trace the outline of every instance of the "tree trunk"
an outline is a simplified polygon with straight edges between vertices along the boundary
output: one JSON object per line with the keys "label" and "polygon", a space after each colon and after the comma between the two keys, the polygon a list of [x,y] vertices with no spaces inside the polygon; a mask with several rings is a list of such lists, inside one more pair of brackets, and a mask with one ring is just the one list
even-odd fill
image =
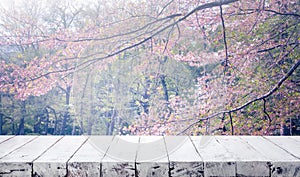
{"label": "tree trunk", "polygon": [[164,94],[164,98],[166,102],[166,106],[169,102],[169,98],[167,86],[165,78],[165,75],[160,75],[161,83],[163,88]]}
{"label": "tree trunk", "polygon": [[59,128],[58,122],[58,118],[56,114],[55,117],[55,121],[53,133],[54,135],[58,135],[60,132],[58,126]]}
{"label": "tree trunk", "polygon": [[[57,120],[58,122],[57,115],[55,109],[51,108],[53,107],[48,106],[46,107],[48,114],[48,124],[47,126],[49,127],[49,114],[52,112],[53,115],[55,120],[54,122],[54,126],[52,129],[53,124],[52,126],[51,124],[51,128],[49,128],[48,127],[47,133],[54,134],[52,135],[57,135],[58,133],[57,126],[58,128],[57,124],[58,124]],[[49,108],[49,112],[48,110]]]}
{"label": "tree trunk", "polygon": [[[149,90],[151,82],[149,78],[146,78],[146,81],[144,90],[144,94],[142,95],[143,99],[143,100],[140,101],[141,103],[145,114],[149,114],[149,107],[150,107],[149,103],[149,99],[151,95],[149,94]],[[145,100],[147,101],[142,101]]]}
{"label": "tree trunk", "polygon": [[15,129],[15,123],[13,118],[10,119],[11,123],[11,129],[12,135],[15,135],[16,134]]}
{"label": "tree trunk", "polygon": [[[80,119],[80,131],[81,135],[84,134],[84,130],[83,117],[83,104],[81,101],[80,106],[80,115],[79,113]],[[83,97],[82,98],[83,100]]]}
{"label": "tree trunk", "polygon": [[[93,80],[91,79],[90,78],[92,70],[87,74],[83,87],[83,89],[82,94],[80,100],[81,98],[80,103],[80,115],[79,113],[80,121],[80,133],[83,134],[84,134],[85,130],[84,123],[84,115],[83,110],[85,109],[85,105],[86,105],[83,100],[84,100],[84,99],[86,95],[88,83],[89,80]],[[86,128],[89,129],[89,127]]]}
{"label": "tree trunk", "polygon": [[166,80],[166,76],[164,75],[160,75],[161,84],[163,88],[164,93],[165,107],[168,112],[167,116],[164,118],[166,118],[170,117],[171,113],[172,110],[170,109],[169,104],[170,104],[169,101],[169,92],[167,86]]}
{"label": "tree trunk", "polygon": [[45,117],[45,121],[44,134],[47,135],[48,134],[49,120],[49,112],[46,108],[44,111]]}
{"label": "tree trunk", "polygon": [[88,116],[88,135],[91,135],[92,134],[92,130],[94,121],[94,103],[93,105],[94,97],[93,92],[94,84],[93,79],[91,76],[90,83],[90,88],[91,86],[90,93],[90,116]]}
{"label": "tree trunk", "polygon": [[19,126],[18,135],[23,135],[25,134],[25,130],[24,126],[25,122],[26,106],[26,102],[24,101],[22,101],[21,104],[21,117]]}
{"label": "tree trunk", "polygon": [[111,120],[109,128],[109,135],[113,135],[113,133],[115,125],[115,118],[112,119],[114,120]]}
{"label": "tree trunk", "polygon": [[2,104],[2,93],[0,93],[0,135],[4,134],[3,133],[2,131],[3,121],[3,112],[1,111],[3,111],[2,107],[3,109]]}
{"label": "tree trunk", "polygon": [[115,125],[116,112],[114,108],[113,107],[111,118],[109,129],[109,135],[112,135],[113,133],[113,132]]}
{"label": "tree trunk", "polygon": [[92,134],[92,130],[93,124],[90,117],[89,119],[88,117],[88,129],[87,134],[90,135]]}
{"label": "tree trunk", "polygon": [[40,115],[38,114],[34,116],[34,133],[40,133],[40,123],[41,125]]}
{"label": "tree trunk", "polygon": [[112,135],[113,133],[113,131],[115,127],[116,116],[116,112],[114,108],[109,112],[105,114],[108,115],[106,116],[110,115],[110,122],[109,120],[106,124],[106,135]]}
{"label": "tree trunk", "polygon": [[[0,135],[2,135],[2,129],[3,119],[3,115],[4,114],[0,113]],[[1,104],[1,103],[0,102],[0,104]]]}
{"label": "tree trunk", "polygon": [[66,91],[65,89],[66,95],[65,112],[64,112],[62,125],[60,134],[63,135],[67,134],[66,133],[66,131],[67,121],[70,117],[69,109],[70,103],[70,98],[71,86],[67,86]]}

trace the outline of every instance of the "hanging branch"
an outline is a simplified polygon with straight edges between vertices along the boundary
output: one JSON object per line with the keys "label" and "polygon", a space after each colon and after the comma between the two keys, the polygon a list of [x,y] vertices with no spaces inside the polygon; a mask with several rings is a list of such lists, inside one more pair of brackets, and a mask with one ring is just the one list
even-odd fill
{"label": "hanging branch", "polygon": [[228,114],[229,114],[231,127],[231,134],[234,135],[234,129],[232,116],[230,111]]}
{"label": "hanging branch", "polygon": [[269,121],[269,125],[272,121],[272,120],[266,109],[266,100],[267,99],[263,98],[263,104],[264,102],[263,107],[263,111],[264,113],[267,117]]}
{"label": "hanging branch", "polygon": [[225,50],[225,54],[224,69],[224,77],[225,75],[227,70],[228,64],[228,49],[226,35],[225,20],[224,22],[223,12],[222,5],[220,5],[220,13],[222,25],[223,37],[224,46]]}
{"label": "hanging branch", "polygon": [[[82,62],[76,66],[73,66],[67,69],[63,69],[51,71],[39,75],[32,78],[27,79],[21,82],[27,82],[36,80],[54,74],[60,73],[64,73],[69,71],[71,72],[62,77],[66,77],[75,70],[81,70],[85,69],[94,64],[98,62],[115,56],[119,54],[139,46],[151,40],[156,36],[162,33],[171,28],[171,30],[181,22],[185,20],[192,15],[201,10],[207,9],[224,5],[227,5],[238,1],[240,0],[221,0],[223,1],[218,1],[202,4],[198,6],[186,14],[175,14],[162,18],[156,20],[147,24],[136,30],[131,31],[120,34],[110,36],[102,38],[88,38],[73,40],[67,40],[56,38],[54,40],[62,42],[72,42],[95,41],[103,41],[111,39],[122,36],[133,34],[159,22],[164,21],[170,21],[171,19],[175,19],[175,21],[165,26],[162,26],[151,31],[148,36],[145,36],[144,38],[129,46],[126,46],[116,51],[112,51],[112,52],[100,57],[95,57],[100,53],[95,53],[84,57],[80,57],[68,58],[70,59],[88,59],[87,61]],[[8,84],[14,84],[12,83],[5,83]],[[145,33],[145,35],[147,34],[149,33]],[[93,59],[89,59],[90,57]]]}
{"label": "hanging branch", "polygon": [[[220,14],[222,25],[223,41],[224,42],[225,54],[224,69],[223,74],[224,72],[224,79],[225,81],[226,71],[227,73],[228,61],[228,49],[226,35],[225,21],[223,16],[223,12],[222,5],[220,5]],[[234,130],[232,117],[231,112],[228,112],[230,120],[231,129],[231,133],[232,135],[234,134]],[[225,113],[222,115],[225,116]]]}
{"label": "hanging branch", "polygon": [[294,72],[299,66],[300,64],[300,60],[298,57],[298,60],[290,69],[278,82],[271,90],[263,95],[251,100],[240,106],[230,110],[227,110],[215,113],[209,116],[202,118],[201,118],[189,125],[176,135],[184,134],[183,133],[185,132],[195,125],[202,121],[207,120],[213,118],[222,114],[227,114],[241,110],[251,104],[261,100],[265,99],[269,97],[277,91],[281,86]]}

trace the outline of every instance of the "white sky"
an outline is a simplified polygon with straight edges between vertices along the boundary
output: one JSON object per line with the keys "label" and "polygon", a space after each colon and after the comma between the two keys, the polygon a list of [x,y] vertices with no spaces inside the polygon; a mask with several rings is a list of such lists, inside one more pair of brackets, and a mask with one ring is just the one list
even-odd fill
{"label": "white sky", "polygon": [[8,7],[8,5],[12,3],[12,0],[0,0],[0,6],[3,7]]}
{"label": "white sky", "polygon": [[[15,6],[21,5],[29,1],[27,0],[0,0],[0,7],[3,7],[7,9],[8,8],[13,4],[17,5]],[[86,3],[94,1],[92,0],[73,0],[70,2],[75,2],[80,4],[81,3]],[[34,0],[38,3],[48,3],[46,2],[50,0]]]}

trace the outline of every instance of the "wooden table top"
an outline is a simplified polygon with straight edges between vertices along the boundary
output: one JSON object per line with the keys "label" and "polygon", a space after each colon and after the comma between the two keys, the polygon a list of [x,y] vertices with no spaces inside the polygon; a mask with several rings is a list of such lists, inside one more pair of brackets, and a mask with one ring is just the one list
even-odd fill
{"label": "wooden table top", "polygon": [[300,136],[0,136],[0,176],[52,176],[109,176],[113,177],[126,176],[140,177],[153,176],[220,176],[300,176]]}

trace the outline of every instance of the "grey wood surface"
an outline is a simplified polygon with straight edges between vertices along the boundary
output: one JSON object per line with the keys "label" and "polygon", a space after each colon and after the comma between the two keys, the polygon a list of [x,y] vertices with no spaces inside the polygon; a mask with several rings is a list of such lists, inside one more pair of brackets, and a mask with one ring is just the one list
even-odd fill
{"label": "grey wood surface", "polygon": [[15,137],[2,142],[0,146],[1,146],[0,151],[0,158],[2,158],[15,150],[21,147],[27,143],[31,141],[36,138],[38,137],[36,136],[17,136]]}
{"label": "grey wood surface", "polygon": [[14,136],[6,135],[8,136],[0,136],[0,144],[8,140]]}
{"label": "grey wood surface", "polygon": [[226,148],[217,141],[215,137],[211,136],[192,136],[191,139],[197,149],[198,152],[201,156],[203,160],[204,164],[204,176],[235,176],[236,174],[236,166],[235,161],[236,161],[233,157],[233,155],[228,152]]}
{"label": "grey wood surface", "polygon": [[162,136],[142,136],[144,137],[140,137],[140,138],[136,159],[136,167],[137,175],[142,177],[157,176],[168,176],[169,172],[169,161],[164,139]]}
{"label": "grey wood surface", "polygon": [[170,172],[171,176],[178,177],[202,176],[203,176],[203,161],[201,157],[197,151],[195,146],[192,142],[188,136],[166,136],[165,139],[167,149],[170,163],[170,168],[171,168]]}
{"label": "grey wood surface", "polygon": [[34,161],[33,166],[33,175],[38,176],[48,177],[59,176],[66,176],[67,174],[67,163],[68,161],[75,153],[85,141],[86,141],[87,137],[81,136],[64,136],[64,137],[54,144],[44,153],[38,158]]}
{"label": "grey wood surface", "polygon": [[[278,146],[274,145],[274,143],[270,141],[266,141],[266,139],[262,137],[260,137],[242,136],[244,137],[239,137],[253,147],[259,152],[268,158],[270,162],[270,167],[272,175],[273,176],[300,176],[299,166],[300,162],[300,159],[295,157],[292,155],[287,151]],[[287,143],[290,144],[292,143]]]}
{"label": "grey wood surface", "polygon": [[300,143],[297,139],[289,137],[283,138],[277,137],[273,137],[269,136],[271,137],[266,137],[266,139],[267,139],[274,143],[278,146],[280,147],[289,153],[297,158],[300,158]]}
{"label": "grey wood surface", "polygon": [[0,177],[16,176],[25,177],[36,176],[60,176],[85,177],[89,176],[102,177],[125,177],[174,176],[220,176],[218,177],[239,176],[300,177],[300,137],[292,136],[276,137],[264,136],[165,136],[62,136],[0,136]]}
{"label": "grey wood surface", "polygon": [[137,150],[139,142],[139,137],[135,136],[129,136],[125,138],[117,136],[116,136],[111,143],[109,147],[107,152],[101,162],[101,167],[102,175],[105,176],[109,177],[124,176],[132,177],[136,175],[135,166],[135,162]]}
{"label": "grey wood surface", "polygon": [[236,174],[239,176],[269,176],[270,174],[269,163],[269,159],[251,146],[246,142],[241,140],[239,137],[235,136],[220,136],[216,137],[217,141],[221,143],[224,148],[232,155],[236,162]]}
{"label": "grey wood surface", "polygon": [[72,157],[68,162],[68,176],[76,177],[81,176],[100,176],[101,160],[104,156],[110,145],[114,137],[112,136],[91,136]]}
{"label": "grey wood surface", "polygon": [[[32,175],[32,165],[34,160],[36,159],[43,153],[53,144],[58,141],[61,137],[55,136],[48,137],[44,136],[36,137],[37,138],[32,137],[33,139],[30,138],[28,142],[28,137],[24,136],[18,136],[20,137],[15,137],[17,143],[19,143],[22,138],[27,141],[22,142],[25,144],[19,148],[16,145],[16,149],[2,158],[0,160],[0,176],[28,176],[28,177]],[[10,143],[14,144],[14,141],[10,141]]]}
{"label": "grey wood surface", "polygon": [[114,137],[112,136],[91,136],[72,157],[68,162],[68,176],[76,177],[79,176],[100,176],[101,170],[101,165],[100,161],[104,156],[110,145]]}

